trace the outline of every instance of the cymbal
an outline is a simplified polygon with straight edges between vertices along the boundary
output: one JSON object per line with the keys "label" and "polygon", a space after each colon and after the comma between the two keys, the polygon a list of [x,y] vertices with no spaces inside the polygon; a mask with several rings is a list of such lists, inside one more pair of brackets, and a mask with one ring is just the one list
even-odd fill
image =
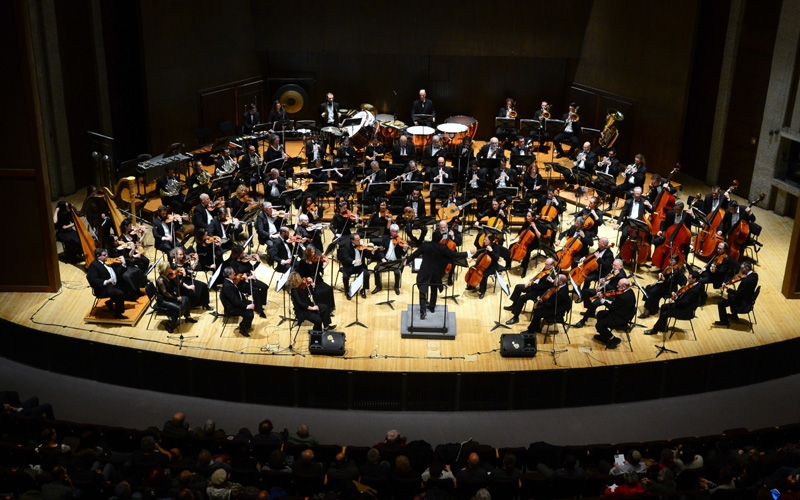
{"label": "cymbal", "polygon": [[341,134],[341,129],[337,127],[331,126],[326,126],[321,129],[322,132],[337,134]]}
{"label": "cymbal", "polygon": [[376,116],[378,113],[378,109],[372,105],[367,103],[364,103],[360,105],[361,110],[362,110],[370,112],[372,115]]}

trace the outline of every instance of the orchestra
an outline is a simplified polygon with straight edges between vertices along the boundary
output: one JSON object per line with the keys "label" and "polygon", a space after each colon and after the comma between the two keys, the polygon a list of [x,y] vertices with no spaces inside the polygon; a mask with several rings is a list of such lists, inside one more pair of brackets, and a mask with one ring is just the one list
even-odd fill
{"label": "orchestra", "polygon": [[[215,289],[227,308],[243,317],[239,332],[247,337],[255,314],[265,319],[268,287],[255,273],[261,262],[260,275],[298,273],[286,289],[296,309],[320,328],[329,328],[337,290],[324,281],[324,270],[341,271],[347,300],[351,300],[350,281],[362,274],[361,299],[374,278],[373,296],[388,286],[401,296],[404,267],[393,267],[393,280],[386,284],[385,264],[428,255],[441,270],[423,262],[428,282],[420,302],[422,319],[435,309],[439,284],[475,290],[478,299],[485,299],[488,279],[519,261],[519,280],[511,284],[508,325],[516,325],[527,301],[535,304],[527,333],[541,332],[541,321],[558,319],[577,302],[586,308],[574,327],[585,328],[588,319],[597,317],[595,338],[613,350],[621,341],[610,332],[634,318],[641,298],[639,320],[659,315],[649,334],[665,330],[667,318],[682,318],[706,301],[705,284],[729,294],[719,302],[719,326],[728,326],[751,302],[758,279],[750,263],[732,255],[731,245],[736,235],[738,252],[753,242],[752,236],[733,233],[756,220],[751,205],[739,204],[716,186],[684,203],[669,178],[648,171],[643,154],[636,154],[628,166],[622,164],[615,147],[596,149],[582,134],[578,104],[571,103],[552,142],[558,157],[567,156],[561,144],[571,144],[570,157],[558,162],[574,175],[557,173],[534,155],[532,141],[547,142],[551,106],[545,100],[533,116],[541,128],[519,137],[516,126],[501,127],[475,154],[470,133],[455,140],[450,133],[432,134],[423,141],[406,129],[386,141],[377,122],[362,144],[346,134],[321,136],[316,128],[302,145],[309,169],[292,173],[280,135],[268,135],[261,159],[257,142],[235,154],[227,147],[214,156],[212,175],[198,158],[185,182],[169,167],[155,184],[161,203],[152,219],[152,233],[139,231],[127,218],[98,258],[122,257],[122,264],[95,266],[92,279],[95,290],[112,299],[107,306],[119,317],[125,312],[118,291],[133,299],[150,277],[158,282],[159,303],[174,310],[166,327],[171,331],[193,306],[210,310]],[[693,211],[720,216],[708,236],[716,243],[714,252],[692,272],[693,234],[697,234]],[[72,261],[82,258],[73,216],[62,201],[53,217],[57,238]],[[464,279],[456,280],[453,260],[466,237],[474,235],[475,261]],[[413,107],[415,125],[434,125],[436,118],[432,103],[423,89]],[[338,128],[344,115],[330,93],[318,112],[323,126]],[[517,102],[508,98],[496,117],[507,119],[518,118]],[[645,261],[622,256],[628,244],[647,249]],[[643,289],[635,282],[631,265],[646,265]],[[216,290],[201,273],[219,271],[221,290]],[[155,249],[166,254],[154,273],[148,276]],[[246,128],[258,125],[259,117],[254,108],[244,115]],[[655,210],[667,193],[676,200],[669,210]],[[254,235],[248,254],[236,241]],[[589,193],[567,193],[577,180]],[[649,226],[650,232],[642,236],[634,220]],[[219,190],[211,180],[232,176]],[[559,215],[569,208],[571,216],[565,224]],[[285,120],[287,113],[278,103],[274,109]],[[530,262],[538,272],[528,281]],[[511,150],[511,164],[506,160],[505,149]],[[183,234],[190,221],[194,231]],[[291,201],[282,194],[293,190]]]}

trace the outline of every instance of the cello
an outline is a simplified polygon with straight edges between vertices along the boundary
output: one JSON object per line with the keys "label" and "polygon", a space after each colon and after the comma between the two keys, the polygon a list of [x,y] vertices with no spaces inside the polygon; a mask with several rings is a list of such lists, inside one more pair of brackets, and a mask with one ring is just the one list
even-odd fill
{"label": "cello", "polygon": [[473,287],[478,287],[483,279],[484,274],[491,264],[492,260],[488,250],[484,246],[478,253],[481,255],[476,255],[476,261],[474,265],[470,267],[465,276],[465,280],[468,286]]}
{"label": "cello", "polygon": [[[742,246],[746,241],[749,236],[750,230],[749,222],[743,217],[741,217],[737,224],[729,233],[727,240],[730,247],[730,257],[737,261],[739,260]],[[763,192],[759,194],[758,199],[750,201],[748,208],[751,208],[762,201],[767,196]]]}
{"label": "cello", "polygon": [[[665,188],[658,194],[653,207],[653,211],[650,215],[650,224],[651,228],[659,228],[667,213],[675,205],[676,197]],[[681,169],[680,163],[676,163],[676,167],[672,169],[666,180],[668,186],[673,174]]]}
{"label": "cello", "polygon": [[[494,217],[489,217],[484,227],[490,227],[497,230],[501,232],[498,236],[499,240],[496,241],[502,241],[502,232],[505,226],[505,223],[500,216],[492,216]],[[487,232],[482,229],[481,233],[478,237],[476,247],[484,247],[484,242]],[[498,213],[505,207],[505,203],[501,203],[498,209]]]}
{"label": "cello", "polygon": [[635,258],[636,264],[644,264],[650,257],[651,248],[649,235],[652,234],[652,225],[648,219],[643,219],[648,227],[648,232],[642,231],[637,231],[629,230],[628,240],[621,244],[620,257],[624,262],[633,263]]}
{"label": "cello", "polygon": [[[587,256],[582,263],[570,271],[569,276],[573,284],[576,288],[584,283],[588,275],[598,269],[599,265],[596,252]],[[614,243],[610,243],[607,249],[612,249],[615,245]]]}
{"label": "cello", "polygon": [[[694,243],[694,247],[696,250],[696,256],[704,260],[710,259],[715,253],[717,244],[723,239],[717,235],[718,229],[724,218],[725,212],[722,208],[722,201],[720,198],[720,202],[715,210],[710,213],[707,217],[707,223],[696,237]],[[734,180],[732,184],[728,189],[723,196],[728,197],[728,195],[738,187],[738,181]]]}
{"label": "cello", "polygon": [[663,268],[666,263],[668,263],[671,255],[677,255],[679,264],[683,264],[685,260],[685,254],[680,250],[691,242],[691,232],[682,221],[680,223],[674,224],[667,229],[664,233],[665,241],[653,250],[652,261],[653,265],[659,268]]}
{"label": "cello", "polygon": [[571,268],[574,256],[584,247],[580,237],[577,233],[583,229],[576,229],[576,232],[564,246],[562,249],[557,252],[557,264],[559,268],[565,270]]}

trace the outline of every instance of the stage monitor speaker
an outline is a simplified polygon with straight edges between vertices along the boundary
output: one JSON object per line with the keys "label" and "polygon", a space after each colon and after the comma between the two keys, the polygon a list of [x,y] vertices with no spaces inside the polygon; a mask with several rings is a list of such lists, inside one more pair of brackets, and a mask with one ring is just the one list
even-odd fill
{"label": "stage monitor speaker", "polygon": [[502,334],[500,340],[500,353],[501,357],[534,357],[537,352],[537,340],[535,334]]}
{"label": "stage monitor speaker", "polygon": [[345,334],[342,332],[312,330],[309,335],[309,354],[316,355],[341,356],[345,354]]}

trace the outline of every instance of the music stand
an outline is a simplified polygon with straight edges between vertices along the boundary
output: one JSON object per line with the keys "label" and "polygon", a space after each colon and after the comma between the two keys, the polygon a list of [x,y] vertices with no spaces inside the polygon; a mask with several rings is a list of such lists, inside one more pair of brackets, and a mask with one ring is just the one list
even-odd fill
{"label": "music stand", "polygon": [[369,184],[364,192],[366,194],[370,194],[376,196],[385,196],[385,194],[390,188],[390,184],[387,182],[374,182]]}
{"label": "music stand", "polygon": [[361,125],[362,121],[362,117],[351,117],[349,118],[345,118],[341,123],[339,127],[343,129],[350,126]]}
{"label": "music stand", "polygon": [[306,187],[306,192],[311,195],[317,197],[320,195],[325,195],[329,191],[330,187],[327,182],[310,182]]}
{"label": "music stand", "polygon": [[[220,284],[216,282],[222,270],[222,266],[220,264],[212,275],[211,279],[208,283],[210,288],[215,288]],[[212,325],[220,315],[218,312],[219,306],[219,295],[220,291],[218,289],[215,298],[215,309],[210,313],[213,316]],[[214,252],[215,250],[212,244],[212,250],[210,251]]]}
{"label": "music stand", "polygon": [[292,177],[294,180],[294,168],[303,164],[304,159],[298,156],[298,157],[287,158],[281,168],[284,172],[290,168],[292,169]]}
{"label": "music stand", "polygon": [[368,328],[365,324],[361,323],[358,318],[359,304],[359,297],[358,293],[363,286],[364,278],[364,274],[369,271],[364,270],[360,273],[358,277],[354,279],[349,288],[346,292],[352,298],[355,294],[356,298],[356,315],[355,320],[345,327],[350,327],[356,325],[366,328]]}
{"label": "music stand", "polygon": [[387,179],[395,179],[399,176],[403,174],[405,170],[405,164],[400,164],[392,163],[387,166],[385,170]]}
{"label": "music stand", "polygon": [[296,127],[300,129],[304,129],[315,130],[316,128],[316,122],[313,120],[297,120],[295,123]]}
{"label": "music stand", "polygon": [[495,158],[479,158],[478,161],[479,166],[484,169],[490,172],[497,168],[499,168],[500,164],[499,159]]}
{"label": "music stand", "polygon": [[494,196],[500,198],[516,198],[518,195],[519,187],[506,187],[504,188],[496,188],[494,191]]}
{"label": "music stand", "polygon": [[568,167],[565,166],[558,163],[551,162],[549,164],[557,173],[561,174],[564,179],[567,180],[574,178],[572,170]]}
{"label": "music stand", "polygon": [[437,165],[438,161],[438,156],[431,156],[429,157],[423,157],[419,163],[420,163],[425,167],[433,167]]}
{"label": "music stand", "polygon": [[[212,144],[209,152],[211,153],[228,148],[230,141],[231,137],[227,136],[216,139]],[[172,156],[177,153],[171,150],[165,153],[164,157]],[[167,154],[171,152],[173,154]]]}
{"label": "music stand", "polygon": [[520,119],[519,123],[520,123],[519,131],[520,135],[524,135],[523,132],[529,130],[538,132],[540,129],[540,122],[535,119]]}
{"label": "music stand", "polygon": [[[386,282],[387,298],[384,302],[379,302],[375,305],[389,305],[392,310],[394,310],[393,304],[394,300],[390,298],[390,293],[388,283],[390,274],[388,273],[398,270],[402,271],[404,267],[404,259],[399,259],[391,261],[383,262],[378,264],[374,270],[375,274],[386,271]],[[397,283],[395,283],[395,287],[397,287]]]}
{"label": "music stand", "polygon": [[286,206],[293,206],[291,200],[303,192],[298,188],[296,189],[286,190],[281,193],[279,197],[283,201]]}
{"label": "music stand", "polygon": [[518,165],[522,165],[527,168],[535,159],[532,155],[510,155],[510,164],[512,167]]}
{"label": "music stand", "polygon": [[656,355],[656,358],[662,354],[666,352],[672,353],[674,354],[678,354],[678,352],[674,350],[670,349],[666,347],[667,333],[668,327],[662,333],[662,345],[656,345],[654,346],[658,351]]}
{"label": "music stand", "polygon": [[283,132],[294,128],[294,120],[277,120],[272,123],[270,128],[274,132],[282,131]]}
{"label": "music stand", "polygon": [[448,196],[449,192],[453,190],[453,184],[449,183],[432,183],[428,186],[430,187],[430,196],[432,200],[437,199],[433,196],[435,192],[435,194],[440,195],[444,194],[444,196],[436,196],[439,198]]}
{"label": "music stand", "polygon": [[[588,190],[588,186],[592,185],[592,175],[591,171],[584,170],[576,168],[572,170],[579,186],[583,185]],[[576,194],[576,204],[578,204],[578,200],[581,194]]]}
{"label": "music stand", "polygon": [[[469,267],[469,265],[466,257],[456,257],[453,261],[453,265],[460,267]],[[456,304],[460,304],[456,299],[461,295],[454,293],[450,295],[446,295],[442,298],[448,299],[452,299]],[[455,291],[455,288],[452,289]]]}
{"label": "music stand", "polygon": [[380,238],[383,236],[384,230],[385,228],[381,226],[368,226],[357,230],[357,234],[361,237],[370,240]]}
{"label": "music stand", "polygon": [[254,134],[259,133],[264,133],[269,131],[273,124],[272,122],[265,122],[267,123],[262,123],[258,124],[253,127],[253,132]]}
{"label": "music stand", "polygon": [[410,194],[414,190],[421,190],[423,182],[419,181],[401,181],[401,190],[405,193]]}
{"label": "music stand", "polygon": [[434,115],[430,114],[416,114],[412,116],[413,121],[418,123],[420,125],[426,126],[433,123],[433,119]]}
{"label": "music stand", "polygon": [[[286,271],[281,277],[276,285],[276,293],[281,291],[285,286],[288,281],[289,277],[291,273]],[[294,322],[295,319],[286,316],[286,293],[284,289],[283,298],[283,315],[279,316],[280,320],[278,327],[285,321]]]}
{"label": "music stand", "polygon": [[495,117],[495,128],[501,128],[506,129],[515,128],[516,118],[507,118]]}
{"label": "music stand", "polygon": [[507,283],[503,279],[500,272],[496,271],[495,274],[496,281],[500,284],[501,291],[499,304],[498,307],[498,318],[495,322],[495,326],[489,331],[494,331],[495,329],[500,328],[510,329],[510,327],[504,324],[500,321],[501,317],[503,293],[510,296],[510,291]]}

